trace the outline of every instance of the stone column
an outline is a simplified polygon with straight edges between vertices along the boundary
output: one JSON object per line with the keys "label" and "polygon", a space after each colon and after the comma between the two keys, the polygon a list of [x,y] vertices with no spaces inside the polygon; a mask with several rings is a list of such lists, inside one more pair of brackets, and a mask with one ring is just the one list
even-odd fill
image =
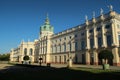
{"label": "stone column", "polygon": [[90,30],[86,29],[86,49],[90,49],[90,44],[89,35],[89,31]]}
{"label": "stone column", "polygon": [[50,63],[51,62],[50,58],[51,59],[50,51],[51,45],[50,37],[48,35],[47,40],[47,46],[46,59],[46,63]]}
{"label": "stone column", "polygon": [[111,25],[112,33],[112,40],[113,38],[112,42],[113,41],[112,45],[116,44],[115,43],[115,31],[112,19],[111,21]]}
{"label": "stone column", "polygon": [[89,65],[90,65],[90,54],[87,50],[85,54],[86,58],[86,64]]}
{"label": "stone column", "polygon": [[96,50],[93,51],[94,61],[94,65],[98,65],[98,54]]}
{"label": "stone column", "polygon": [[104,24],[102,24],[102,47],[106,47],[106,40],[104,28]]}
{"label": "stone column", "polygon": [[97,41],[96,34],[96,30],[95,26],[93,30],[94,34],[94,48],[97,48]]}
{"label": "stone column", "polygon": [[[117,42],[118,36],[118,34],[116,34],[116,30],[115,21],[114,19],[111,19],[110,23],[111,21],[111,25],[112,35],[112,46],[117,46],[115,45],[119,42]],[[118,45],[119,45],[119,44],[118,43]]]}
{"label": "stone column", "polygon": [[112,49],[113,57],[113,65],[116,66],[120,66],[120,60],[118,52],[118,48],[116,47]]}

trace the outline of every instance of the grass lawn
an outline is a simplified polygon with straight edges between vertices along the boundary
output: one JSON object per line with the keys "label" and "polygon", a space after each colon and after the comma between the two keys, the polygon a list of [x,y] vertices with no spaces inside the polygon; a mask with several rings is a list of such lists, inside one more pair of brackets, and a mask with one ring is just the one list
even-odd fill
{"label": "grass lawn", "polygon": [[100,69],[86,68],[81,68],[77,67],[79,68],[69,68],[73,70],[78,70],[85,71],[98,74],[101,73],[111,73],[118,72],[119,74],[120,70],[114,70],[110,69],[106,70]]}
{"label": "grass lawn", "polygon": [[95,69],[79,68],[58,68],[48,67],[32,66],[27,66],[27,67],[19,65],[15,65],[13,66],[6,68],[8,69],[0,70],[0,80],[120,80],[120,71],[112,70],[107,70],[103,71],[105,70]]}

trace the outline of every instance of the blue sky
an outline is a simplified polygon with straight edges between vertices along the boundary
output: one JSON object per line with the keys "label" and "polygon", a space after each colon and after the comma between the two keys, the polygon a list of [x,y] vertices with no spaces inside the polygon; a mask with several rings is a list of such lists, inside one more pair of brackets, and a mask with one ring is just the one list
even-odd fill
{"label": "blue sky", "polygon": [[54,32],[57,33],[62,31],[80,24],[84,23],[85,19],[85,15],[88,15],[88,18],[91,19],[93,11],[95,11],[96,16],[99,16],[100,10],[100,8],[104,8],[103,9],[106,14],[109,10],[107,6],[111,4],[116,12],[120,13],[120,0],[0,0],[0,53],[4,53],[9,52],[11,48],[15,48],[16,47],[20,44],[21,40],[28,41],[28,38],[30,41],[34,41],[34,39],[38,39],[39,33],[39,29],[42,24],[44,24],[44,21],[47,13],[49,14],[50,22],[54,27]]}

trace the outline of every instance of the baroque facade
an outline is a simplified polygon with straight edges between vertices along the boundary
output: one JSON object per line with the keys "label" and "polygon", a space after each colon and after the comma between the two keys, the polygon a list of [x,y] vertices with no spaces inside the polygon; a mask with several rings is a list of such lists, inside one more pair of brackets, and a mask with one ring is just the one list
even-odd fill
{"label": "baroque facade", "polygon": [[40,28],[40,34],[39,39],[34,41],[35,42],[21,42],[20,46],[18,48],[14,49],[11,50],[11,54],[10,59],[12,61],[19,61],[19,62],[23,61],[23,57],[26,55],[30,56],[30,61],[33,62],[39,62],[39,59],[42,58],[42,62],[45,63],[59,63],[64,64],[62,63],[67,63],[67,61],[70,57],[72,59],[73,63],[76,63],[92,65],[96,65],[100,64],[100,62],[98,58],[98,55],[100,51],[106,49],[112,52],[114,59],[109,61],[110,64],[112,65],[119,66],[120,64],[119,46],[120,36],[120,14],[116,13],[111,7],[110,10],[107,14],[103,14],[103,13],[102,9],[101,12],[100,16],[96,17],[93,14],[93,18],[90,20],[87,19],[87,17],[86,15],[85,23],[63,31],[58,33],[54,34],[54,28],[55,27],[51,26],[48,16],[47,17],[44,24]]}

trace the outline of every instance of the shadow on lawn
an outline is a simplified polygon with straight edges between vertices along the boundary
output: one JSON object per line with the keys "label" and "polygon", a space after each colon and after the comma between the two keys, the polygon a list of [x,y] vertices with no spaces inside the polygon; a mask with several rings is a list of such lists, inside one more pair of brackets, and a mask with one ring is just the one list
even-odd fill
{"label": "shadow on lawn", "polygon": [[66,68],[58,68],[50,67],[40,66],[42,67],[38,66],[24,65],[20,65],[16,64],[16,65],[9,67],[6,68],[8,69],[0,70],[0,80],[120,80],[120,73],[118,72],[101,73],[92,73],[87,71],[77,70],[73,70]]}

